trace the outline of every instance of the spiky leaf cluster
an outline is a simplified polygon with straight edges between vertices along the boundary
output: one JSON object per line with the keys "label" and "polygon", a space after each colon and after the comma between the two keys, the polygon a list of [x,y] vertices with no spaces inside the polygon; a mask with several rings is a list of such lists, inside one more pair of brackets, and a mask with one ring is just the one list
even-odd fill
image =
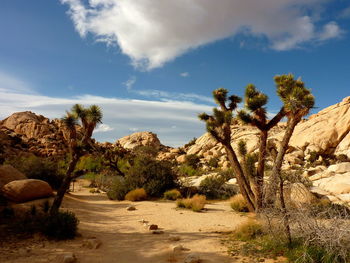
{"label": "spiky leaf cluster", "polygon": [[262,108],[267,104],[268,100],[268,96],[261,92],[257,90],[255,86],[251,84],[250,84],[246,87],[245,94],[245,107],[249,110],[253,112],[254,112]]}
{"label": "spiky leaf cluster", "polygon": [[296,114],[302,112],[305,114],[313,107],[315,102],[314,97],[311,93],[311,91],[304,86],[304,82],[300,78],[296,80],[292,74],[277,76],[274,78],[277,88],[277,93],[280,98],[284,104],[285,110],[288,114]]}

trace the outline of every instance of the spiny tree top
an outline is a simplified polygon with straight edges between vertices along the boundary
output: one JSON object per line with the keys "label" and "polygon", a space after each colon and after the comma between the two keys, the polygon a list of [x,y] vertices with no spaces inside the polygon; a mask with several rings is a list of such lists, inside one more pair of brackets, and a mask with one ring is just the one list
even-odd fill
{"label": "spiny tree top", "polygon": [[285,110],[287,115],[292,114],[302,114],[304,115],[308,113],[309,109],[313,108],[315,101],[314,97],[311,93],[311,91],[304,86],[304,82],[299,77],[296,81],[293,74],[289,74],[287,75],[281,75],[274,78],[277,88],[277,93],[280,98],[284,104]]}

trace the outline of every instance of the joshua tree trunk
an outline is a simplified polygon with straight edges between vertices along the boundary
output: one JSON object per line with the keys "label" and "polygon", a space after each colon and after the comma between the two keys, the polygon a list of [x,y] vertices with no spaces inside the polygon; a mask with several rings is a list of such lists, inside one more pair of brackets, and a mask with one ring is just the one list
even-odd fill
{"label": "joshua tree trunk", "polygon": [[282,142],[279,148],[278,152],[272,171],[272,173],[269,180],[269,187],[266,196],[267,200],[266,201],[271,204],[272,203],[276,200],[276,197],[280,175],[282,165],[285,154],[288,148],[289,142],[295,128],[295,127],[300,120],[300,118],[298,118],[292,117],[292,118],[288,120],[286,131],[283,138]]}
{"label": "joshua tree trunk", "polygon": [[255,199],[254,194],[247,179],[244,174],[240,164],[236,155],[231,145],[230,144],[228,145],[224,145],[228,158],[233,168],[236,175],[238,185],[243,196],[247,202],[249,211],[254,212],[255,210],[255,205],[254,201]]}
{"label": "joshua tree trunk", "polygon": [[280,200],[282,211],[283,221],[286,237],[287,235],[288,243],[289,248],[292,244],[292,240],[290,226],[289,221],[289,214],[288,214],[285,202],[284,193],[284,183],[281,177],[280,180]]}
{"label": "joshua tree trunk", "polygon": [[69,188],[70,186],[71,181],[75,178],[72,176],[77,163],[80,157],[81,156],[74,154],[76,155],[73,155],[72,159],[69,164],[66,174],[62,183],[60,187],[57,192],[57,194],[51,207],[50,212],[51,215],[56,214],[57,214],[61,205],[64,195]]}
{"label": "joshua tree trunk", "polygon": [[255,198],[256,208],[257,211],[262,208],[263,204],[263,197],[264,177],[265,164],[266,154],[266,148],[268,135],[268,131],[267,130],[264,130],[260,131],[260,142],[259,149],[258,164],[256,178],[256,194]]}

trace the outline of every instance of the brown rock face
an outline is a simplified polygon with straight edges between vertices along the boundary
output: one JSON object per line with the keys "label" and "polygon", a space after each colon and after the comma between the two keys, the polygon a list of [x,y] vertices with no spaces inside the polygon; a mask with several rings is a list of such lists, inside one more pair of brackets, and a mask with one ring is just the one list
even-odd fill
{"label": "brown rock face", "polygon": [[1,165],[0,168],[0,190],[5,185],[11,182],[16,180],[20,180],[27,179],[27,177],[22,173],[15,168],[10,165]]}
{"label": "brown rock face", "polygon": [[157,149],[160,149],[162,145],[161,144],[156,134],[155,134],[151,132],[137,132],[119,139],[117,142],[119,142],[122,147],[128,149],[134,149],[135,147],[142,146],[149,146],[153,147]]}
{"label": "brown rock face", "polygon": [[[6,148],[14,148],[14,142],[20,144],[26,148],[24,151],[29,151],[41,156],[48,156],[64,154],[65,150],[64,135],[62,126],[60,120],[55,120],[51,121],[43,116],[35,114],[29,111],[24,112],[13,113],[12,115],[0,122],[0,142],[5,142],[7,146]],[[13,139],[15,135],[17,137],[15,141]]]}
{"label": "brown rock face", "polygon": [[35,179],[26,179],[20,180],[13,181],[3,186],[2,191],[3,195],[8,199],[15,202],[24,202],[32,200],[51,196],[53,194],[52,189],[48,183],[44,181]]}

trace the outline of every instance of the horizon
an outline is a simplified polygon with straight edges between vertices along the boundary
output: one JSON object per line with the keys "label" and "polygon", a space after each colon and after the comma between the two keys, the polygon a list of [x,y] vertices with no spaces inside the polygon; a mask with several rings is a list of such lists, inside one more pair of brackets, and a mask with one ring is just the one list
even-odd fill
{"label": "horizon", "polygon": [[256,0],[250,0],[239,4],[232,0],[208,1],[195,1],[185,4],[184,0],[173,2],[158,1],[156,5],[143,0],[131,2],[120,0],[71,0],[51,1],[39,0],[34,2],[15,0],[3,0],[0,10],[0,31],[3,37],[0,43],[0,120],[16,112],[31,111],[49,118],[59,118],[76,103],[85,105],[96,104],[102,107],[104,115],[103,124],[95,130],[94,137],[99,141],[113,141],[135,132],[148,131],[155,133],[163,144],[175,147],[183,145],[194,137],[198,137],[205,133],[205,124],[198,120],[197,114],[203,112],[209,113],[215,105],[210,93],[216,88],[224,87],[234,94],[242,96],[246,85],[252,83],[269,96],[268,112],[276,113],[282,104],[275,93],[273,77],[279,74],[293,73],[297,77],[301,76],[307,87],[311,88],[316,99],[316,106],[311,115],[350,96],[350,67],[347,63],[350,59],[349,44],[350,4],[345,1],[301,0],[290,0],[284,1],[270,0],[262,3]]}

